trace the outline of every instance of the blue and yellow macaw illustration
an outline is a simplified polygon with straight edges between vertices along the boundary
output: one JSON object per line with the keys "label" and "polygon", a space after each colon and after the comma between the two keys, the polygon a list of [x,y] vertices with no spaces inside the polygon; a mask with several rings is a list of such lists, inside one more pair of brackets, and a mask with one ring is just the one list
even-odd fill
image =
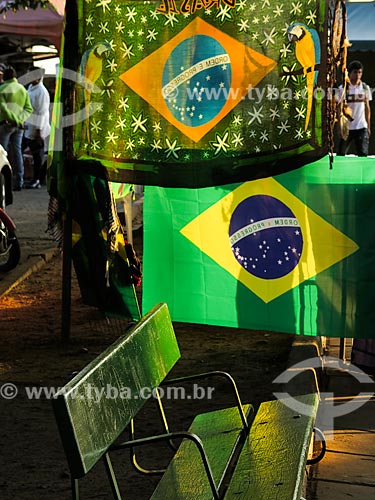
{"label": "blue and yellow macaw illustration", "polygon": [[299,23],[294,23],[288,27],[287,32],[289,40],[295,42],[296,46],[296,57],[302,66],[304,75],[306,78],[306,84],[308,96],[305,126],[305,132],[307,129],[312,109],[313,89],[317,82],[318,73],[315,69],[316,65],[320,64],[321,51],[319,35],[316,30],[298,22]]}
{"label": "blue and yellow macaw illustration", "polygon": [[80,67],[80,73],[84,79],[83,83],[84,87],[83,94],[83,102],[86,113],[86,118],[88,118],[90,110],[90,100],[92,91],[95,83],[98,79],[102,72],[103,60],[107,54],[111,49],[110,45],[106,42],[98,42],[89,49],[85,51],[82,57]]}

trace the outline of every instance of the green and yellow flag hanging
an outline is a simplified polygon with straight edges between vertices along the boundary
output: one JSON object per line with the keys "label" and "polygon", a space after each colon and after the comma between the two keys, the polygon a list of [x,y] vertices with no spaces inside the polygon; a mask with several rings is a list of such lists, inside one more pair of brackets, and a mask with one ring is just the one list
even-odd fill
{"label": "green and yellow flag hanging", "polygon": [[168,303],[173,320],[180,321],[313,335],[374,338],[375,307],[373,290],[375,285],[374,219],[375,215],[375,160],[371,158],[351,158],[337,157],[333,171],[324,168],[325,158],[301,169],[270,178],[238,184],[196,190],[147,187],[145,196],[144,219],[144,258],[143,309],[148,310],[160,300]]}
{"label": "green and yellow flag hanging", "polygon": [[341,51],[343,17],[339,7],[344,3],[325,0],[274,1],[266,0],[77,0],[77,47],[71,46],[65,54],[78,53],[75,67],[64,65],[79,75],[75,88],[74,158],[80,160],[98,160],[108,169],[112,181],[154,185],[194,187],[209,186],[254,179],[293,169],[326,155],[329,147],[327,139],[333,118],[330,90]]}
{"label": "green and yellow flag hanging", "polygon": [[113,205],[114,203],[108,183],[99,177],[98,173],[91,165],[91,172],[80,173],[75,175],[72,187],[72,257],[82,297],[83,303],[96,307],[107,316],[117,316],[138,320],[140,316],[139,308],[134,285],[140,284],[141,275],[139,261],[125,239]]}

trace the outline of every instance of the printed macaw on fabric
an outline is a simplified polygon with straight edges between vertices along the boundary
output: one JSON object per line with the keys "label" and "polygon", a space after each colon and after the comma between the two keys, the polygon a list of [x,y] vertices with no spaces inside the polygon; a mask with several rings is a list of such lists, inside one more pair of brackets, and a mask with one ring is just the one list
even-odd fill
{"label": "printed macaw on fabric", "polygon": [[318,72],[315,68],[320,62],[321,52],[319,35],[315,29],[309,27],[302,23],[294,23],[288,27],[287,32],[289,41],[295,42],[296,46],[296,57],[302,66],[304,76],[306,77],[307,97],[307,107],[305,125],[305,131],[307,130],[312,108],[314,86],[317,84]]}
{"label": "printed macaw on fabric", "polygon": [[[84,91],[83,92],[83,102],[86,113],[86,117],[88,118],[90,114],[90,102],[91,94],[94,89],[94,85],[102,73],[103,60],[110,49],[110,45],[106,42],[100,42],[84,52],[80,66],[80,73],[83,78]],[[89,141],[89,130],[87,127],[87,137]]]}

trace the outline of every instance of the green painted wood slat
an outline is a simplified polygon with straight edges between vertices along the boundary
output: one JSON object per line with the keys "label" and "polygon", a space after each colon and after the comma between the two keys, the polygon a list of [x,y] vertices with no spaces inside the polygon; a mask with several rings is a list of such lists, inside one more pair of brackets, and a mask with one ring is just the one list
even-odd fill
{"label": "green painted wood slat", "polygon": [[61,390],[56,395],[53,404],[57,422],[70,469],[73,478],[80,478],[89,471],[117,438],[145,403],[143,388],[147,388],[146,397],[150,395],[151,390],[158,387],[180,357],[180,353],[166,304],[158,304],[146,315],[130,331],[120,338],[89,364]]}
{"label": "green painted wood slat", "polygon": [[270,401],[261,404],[250,430],[225,496],[225,500],[300,500],[304,477],[304,472],[319,401],[317,393],[285,399],[289,406],[295,407],[297,400],[304,405],[306,415],[291,409],[280,400]]}
{"label": "green painted wood slat", "polygon": [[[198,415],[194,420],[188,432],[196,434],[201,440],[205,449],[217,487],[219,487],[230,463],[232,457],[240,442],[242,423],[237,406]],[[180,446],[152,495],[151,500],[190,500],[194,499],[205,500],[212,500],[212,493],[202,461],[196,446],[190,440],[184,440]],[[251,405],[244,405],[244,411],[247,419],[251,410]],[[246,437],[242,432],[242,443]]]}

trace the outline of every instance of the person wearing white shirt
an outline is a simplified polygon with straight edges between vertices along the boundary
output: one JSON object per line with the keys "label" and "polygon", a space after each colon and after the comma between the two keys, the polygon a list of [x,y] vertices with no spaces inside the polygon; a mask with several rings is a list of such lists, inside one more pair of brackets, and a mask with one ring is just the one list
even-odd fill
{"label": "person wearing white shirt", "polygon": [[26,145],[30,148],[33,158],[33,180],[25,187],[32,188],[40,188],[42,179],[44,181],[45,173],[43,171],[45,146],[46,146],[48,137],[50,133],[50,97],[48,91],[43,84],[44,69],[40,68],[32,68],[32,77],[35,78],[28,87],[28,93],[34,111],[25,124],[25,133]]}
{"label": "person wearing white shirt", "polygon": [[[349,82],[347,84],[346,96],[341,97],[345,99],[350,112],[349,123],[349,134],[346,140],[341,137],[338,150],[338,155],[342,156],[346,155],[352,142],[354,143],[357,156],[368,156],[369,140],[371,133],[370,123],[371,115],[370,102],[372,99],[372,93],[370,88],[361,80],[363,72],[363,64],[359,61],[352,61],[348,67]],[[342,93],[343,91],[343,86],[339,86]]]}

